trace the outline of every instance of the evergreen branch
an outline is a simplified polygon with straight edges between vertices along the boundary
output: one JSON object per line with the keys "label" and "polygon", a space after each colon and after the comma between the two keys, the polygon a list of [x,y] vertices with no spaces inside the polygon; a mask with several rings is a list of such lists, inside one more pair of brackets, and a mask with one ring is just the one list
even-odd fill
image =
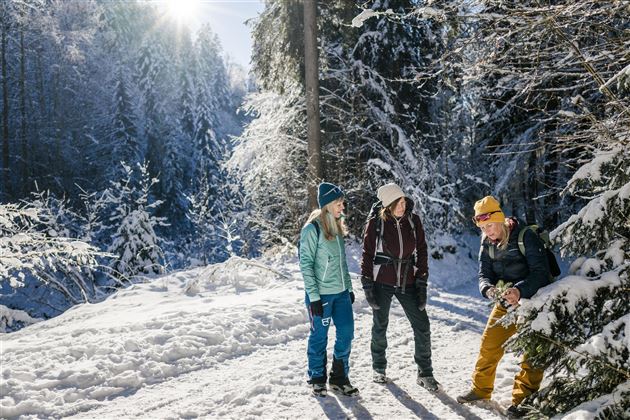
{"label": "evergreen branch", "polygon": [[558,341],[544,335],[535,331],[532,331],[533,335],[543,339],[563,349],[568,352],[572,352],[577,354],[585,358],[590,359],[596,361],[603,366],[608,368],[617,372],[623,376],[630,381],[630,371],[626,371],[611,365],[589,354],[580,352]]}

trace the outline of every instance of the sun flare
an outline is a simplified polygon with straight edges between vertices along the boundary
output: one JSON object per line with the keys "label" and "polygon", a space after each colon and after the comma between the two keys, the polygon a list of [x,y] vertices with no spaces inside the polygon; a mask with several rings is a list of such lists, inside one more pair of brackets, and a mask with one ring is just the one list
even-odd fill
{"label": "sun flare", "polygon": [[183,23],[186,22],[190,22],[195,19],[198,12],[200,4],[200,0],[165,0],[165,4],[168,14],[178,21]]}

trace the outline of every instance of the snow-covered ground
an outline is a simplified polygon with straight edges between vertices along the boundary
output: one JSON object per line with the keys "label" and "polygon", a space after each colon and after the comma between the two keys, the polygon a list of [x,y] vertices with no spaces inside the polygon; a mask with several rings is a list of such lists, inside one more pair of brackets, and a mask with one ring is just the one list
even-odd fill
{"label": "snow-covered ground", "polygon": [[[394,381],[385,385],[371,383],[370,333],[372,313],[364,298],[358,278],[354,280],[357,299],[354,305],[356,325],[351,361],[351,381],[362,391],[359,399],[332,395],[324,399],[312,397],[306,385],[306,343],[308,328],[302,280],[295,259],[279,255],[254,261],[234,258],[225,263],[173,274],[120,291],[102,303],[79,305],[56,318],[30,326],[14,333],[0,335],[2,358],[0,393],[0,416],[35,418],[196,418],[393,418],[488,419],[498,417],[484,408],[459,405],[454,397],[467,390],[489,308],[476,289],[476,262],[467,256],[448,255],[440,261],[431,260],[431,286],[428,310],[432,328],[434,374],[444,387],[444,393],[432,394],[416,385],[412,331],[398,302],[393,303],[389,330],[388,375]],[[518,369],[516,358],[508,354],[498,369],[494,399],[505,407],[509,404],[513,377]],[[351,272],[358,272],[358,249],[349,252]],[[330,350],[335,328],[330,329]]]}

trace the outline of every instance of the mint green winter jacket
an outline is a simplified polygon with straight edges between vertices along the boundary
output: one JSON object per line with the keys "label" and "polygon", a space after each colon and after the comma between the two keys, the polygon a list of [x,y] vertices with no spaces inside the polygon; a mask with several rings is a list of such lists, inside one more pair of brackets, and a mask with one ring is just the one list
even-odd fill
{"label": "mint green winter jacket", "polygon": [[347,264],[343,237],[339,235],[330,240],[326,240],[322,225],[319,219],[315,219],[320,228],[319,240],[314,224],[309,223],[302,229],[300,239],[300,268],[304,279],[305,289],[310,301],[320,300],[320,295],[341,293],[345,290],[352,291],[352,286]]}

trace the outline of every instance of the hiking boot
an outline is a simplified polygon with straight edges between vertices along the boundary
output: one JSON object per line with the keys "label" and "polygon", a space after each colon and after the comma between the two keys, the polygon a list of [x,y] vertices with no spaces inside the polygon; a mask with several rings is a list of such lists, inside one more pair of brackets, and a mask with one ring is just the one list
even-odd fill
{"label": "hiking boot", "polygon": [[458,396],[457,396],[456,400],[461,404],[474,402],[477,401],[484,400],[488,400],[488,398],[483,398],[479,396],[472,390],[471,390],[466,393]]}
{"label": "hiking boot", "polygon": [[514,405],[510,405],[506,411],[506,416],[510,419],[519,419],[524,417],[527,413],[528,412],[524,409]]}
{"label": "hiking boot", "polygon": [[381,372],[381,371],[374,370],[373,373],[373,382],[383,384],[388,382],[388,378],[386,376],[384,371]]}
{"label": "hiking boot", "polygon": [[313,383],[315,384],[311,384],[312,388],[312,395],[320,397],[326,397],[327,395],[327,387],[325,383],[324,384],[320,383]]}
{"label": "hiking boot", "polygon": [[349,381],[347,381],[347,383],[339,385],[337,384],[330,384],[330,389],[335,392],[339,393],[346,396],[355,396],[359,394],[359,390],[355,387],[351,385]]}
{"label": "hiking boot", "polygon": [[440,385],[435,379],[433,376],[418,376],[417,378],[417,382],[419,385],[432,392],[438,391]]}

